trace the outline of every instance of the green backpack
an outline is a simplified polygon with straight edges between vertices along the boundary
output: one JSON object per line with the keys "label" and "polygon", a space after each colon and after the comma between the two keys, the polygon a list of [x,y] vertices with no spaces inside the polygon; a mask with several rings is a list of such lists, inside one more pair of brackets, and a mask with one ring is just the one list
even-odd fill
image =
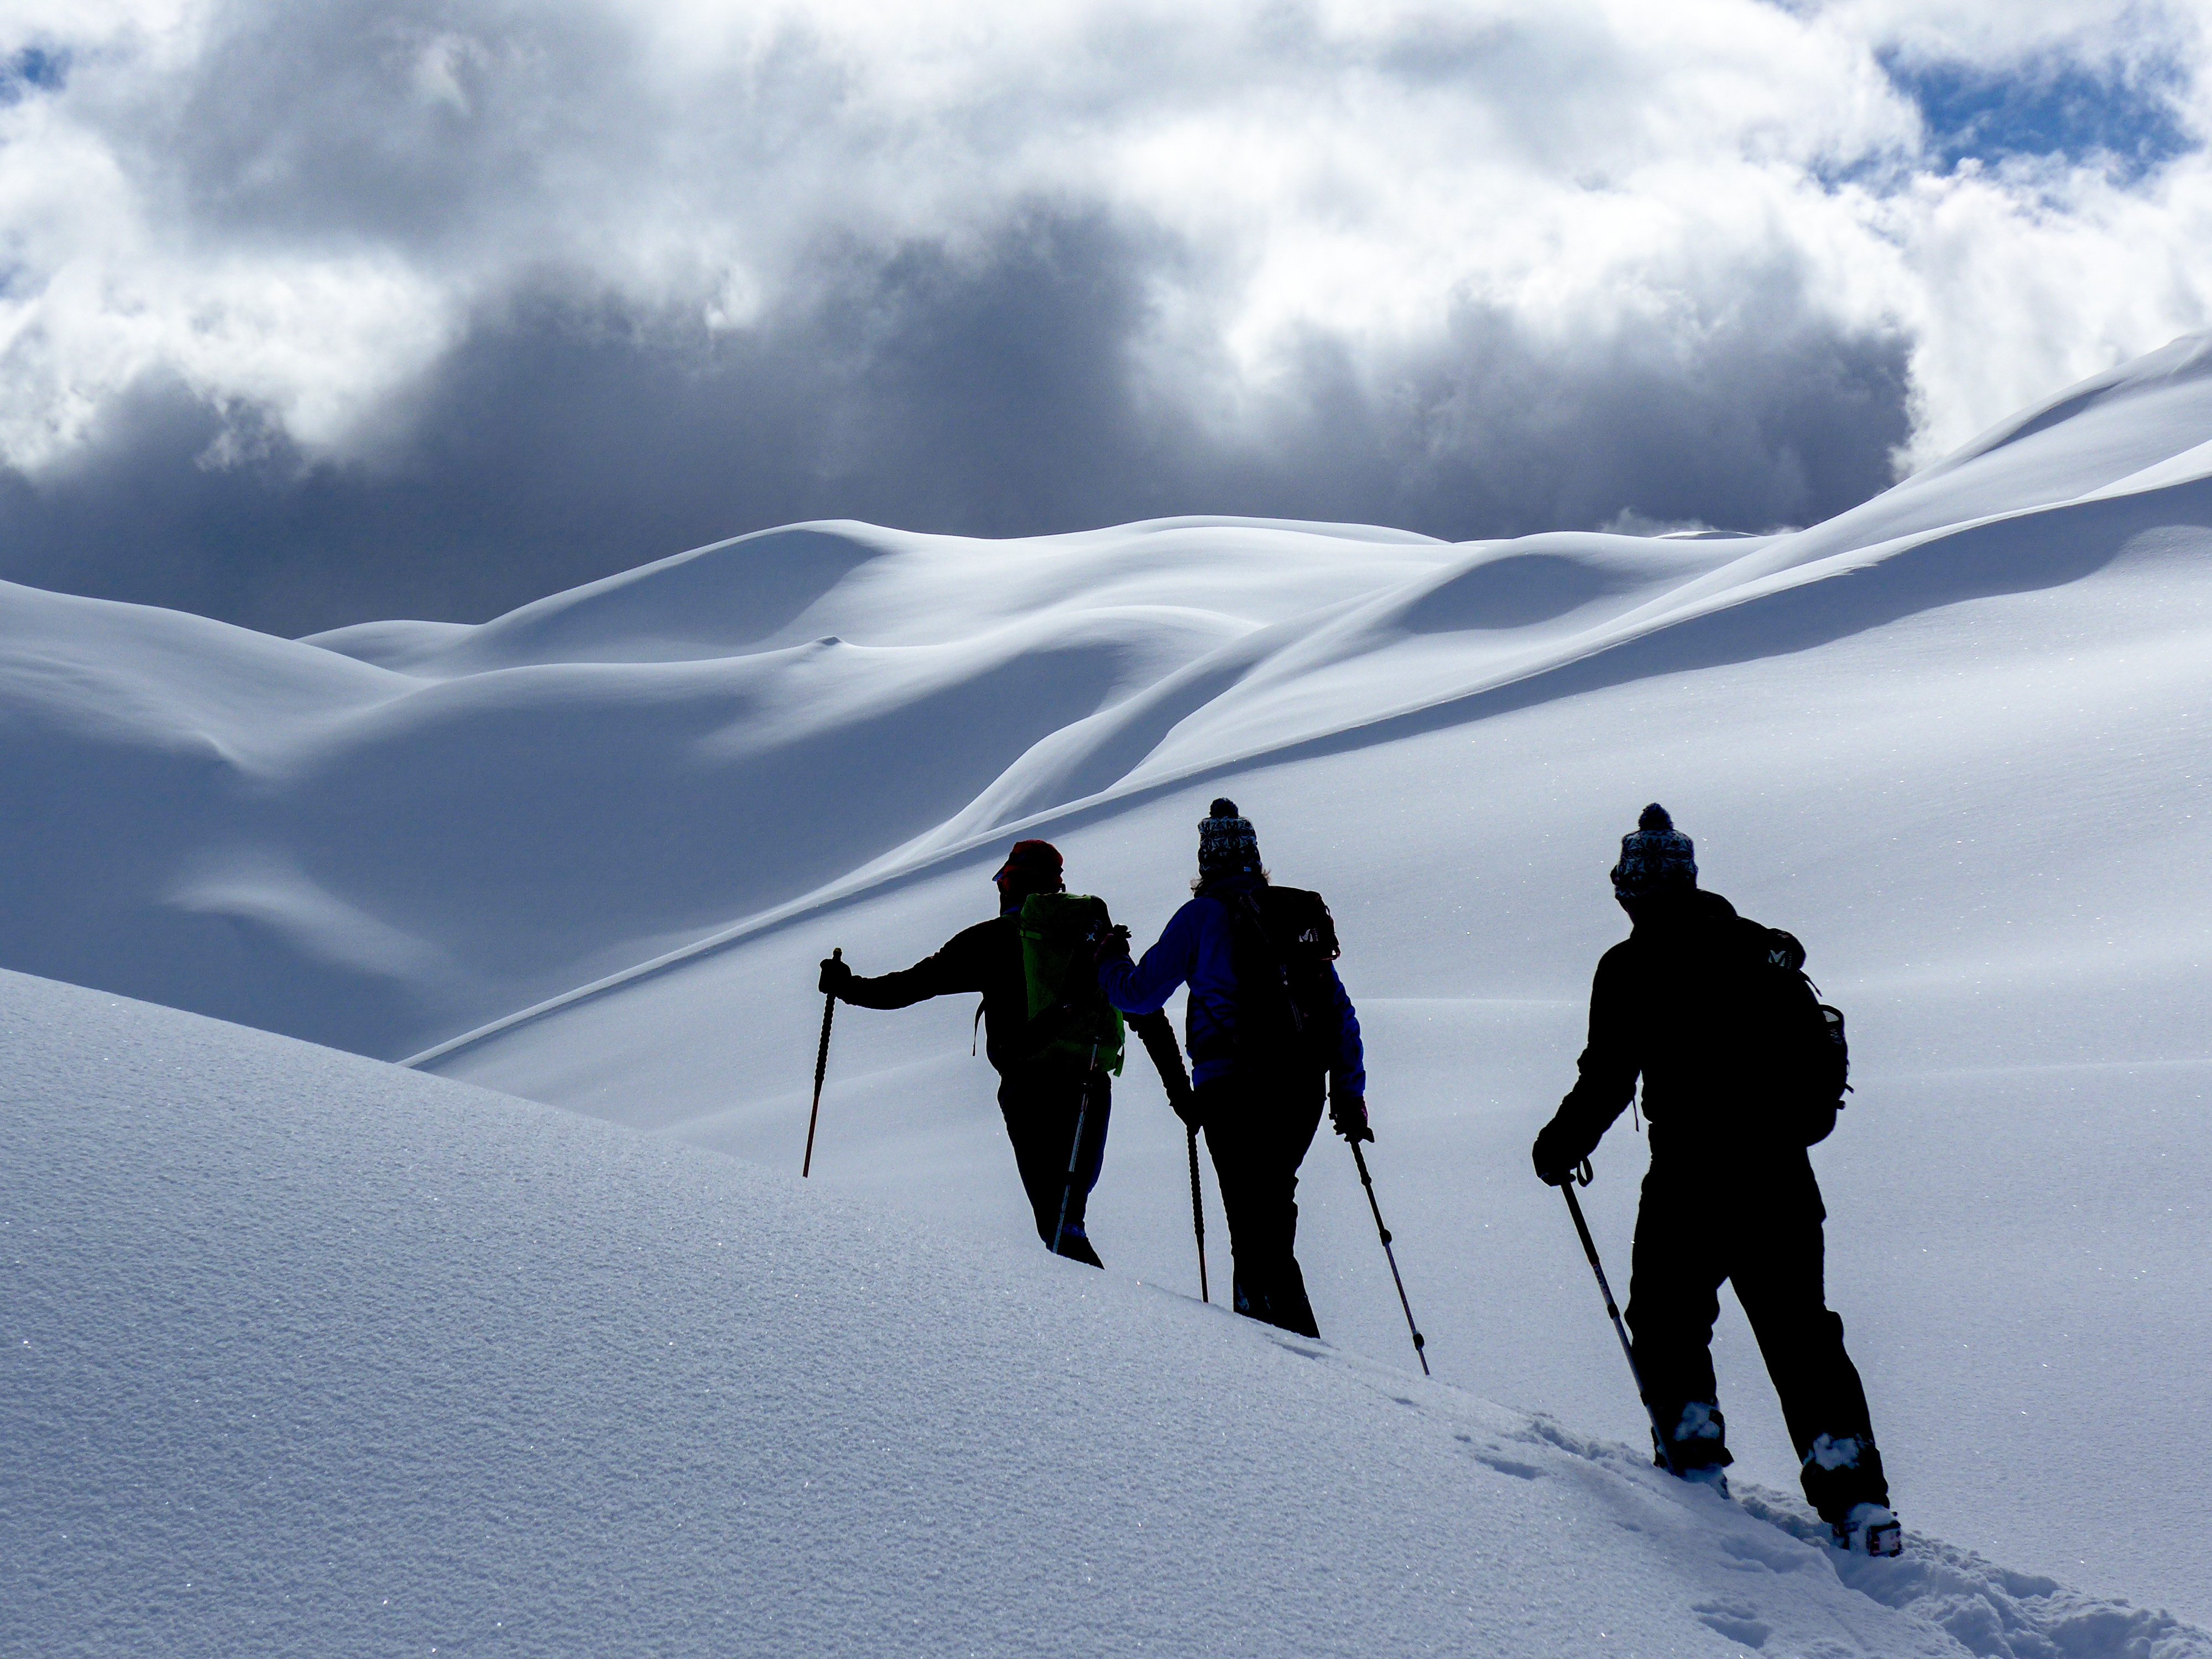
{"label": "green backpack", "polygon": [[1094,965],[1097,945],[1112,924],[1105,902],[1091,895],[1031,894],[1024,900],[1018,920],[1027,999],[1026,1047],[1032,1060],[1066,1060],[1081,1067],[1091,1062],[1117,1076],[1122,1068],[1124,1021],[1097,986]]}

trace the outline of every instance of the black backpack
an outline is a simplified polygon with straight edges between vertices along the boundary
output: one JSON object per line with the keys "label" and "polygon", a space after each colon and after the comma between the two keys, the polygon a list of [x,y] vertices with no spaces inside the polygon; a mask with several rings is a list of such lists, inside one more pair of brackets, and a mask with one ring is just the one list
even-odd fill
{"label": "black backpack", "polygon": [[1268,884],[1224,900],[1231,922],[1231,964],[1237,983],[1235,1050],[1240,1057],[1278,1062],[1286,1057],[1322,1067],[1334,1066],[1340,1058],[1341,1032],[1330,964],[1341,955],[1330,911],[1316,892]]}
{"label": "black backpack", "polygon": [[1772,1076],[1791,1137],[1808,1147],[1826,1139],[1832,1131],[1845,1093],[1850,1092],[1845,1019],[1841,1011],[1820,1000],[1818,987],[1803,970],[1806,953],[1800,941],[1784,930],[1766,929],[1765,982],[1773,1001]]}

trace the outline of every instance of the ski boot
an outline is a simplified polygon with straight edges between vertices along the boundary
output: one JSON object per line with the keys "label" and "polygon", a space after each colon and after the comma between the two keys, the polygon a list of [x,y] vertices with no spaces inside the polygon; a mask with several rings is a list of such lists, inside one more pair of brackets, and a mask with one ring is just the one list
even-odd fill
{"label": "ski boot", "polygon": [[1734,1461],[1724,1442],[1724,1417],[1715,1404],[1694,1401],[1684,1405],[1670,1445],[1662,1445],[1656,1425],[1653,1431],[1654,1462],[1685,1481],[1707,1486],[1725,1500],[1730,1494],[1723,1468]]}
{"label": "ski boot", "polygon": [[1885,1505],[1863,1501],[1852,1506],[1843,1518],[1832,1522],[1836,1547],[1846,1552],[1879,1558],[1900,1556],[1902,1548],[1901,1525],[1892,1511]]}
{"label": "ski boot", "polygon": [[1724,1500],[1731,1496],[1723,1462],[1687,1464],[1669,1461],[1655,1432],[1653,1436],[1653,1467],[1666,1470],[1685,1483],[1702,1486],[1712,1491]]}

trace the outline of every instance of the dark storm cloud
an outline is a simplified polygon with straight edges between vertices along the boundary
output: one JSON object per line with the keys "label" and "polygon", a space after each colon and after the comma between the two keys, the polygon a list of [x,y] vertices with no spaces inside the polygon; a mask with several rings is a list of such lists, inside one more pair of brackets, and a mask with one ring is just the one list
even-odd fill
{"label": "dark storm cloud", "polygon": [[[1595,526],[1624,514],[1758,529],[1826,518],[1888,485],[1895,449],[1909,436],[1907,342],[1893,331],[1847,336],[1815,314],[1786,272],[1747,281],[1754,299],[1705,328],[1696,352],[1685,354],[1676,329],[1646,321],[1566,340],[1534,338],[1508,313],[1467,307],[1431,354],[1399,362],[1387,377],[1361,373],[1338,346],[1315,342],[1295,404],[1282,414],[1266,487],[1306,517],[1346,516],[1407,526],[1453,539]],[[1325,503],[1354,497],[1361,511],[1334,515]]]}
{"label": "dark storm cloud", "polygon": [[[1385,522],[1455,539],[1599,524],[1624,511],[1758,528],[1826,517],[1884,486],[1909,427],[1904,340],[1842,334],[1820,317],[1788,271],[1761,273],[1685,354],[1674,326],[1632,323],[1565,341],[1537,339],[1504,312],[1462,306],[1429,345],[1376,363],[1317,333],[1306,341],[1253,422],[1213,432],[1158,377],[1154,291],[1164,274],[1188,280],[1190,257],[1169,237],[1092,212],[1031,206],[977,256],[918,242],[883,258],[854,250],[815,260],[804,300],[736,332],[548,289],[473,326],[406,410],[407,443],[374,466],[309,461],[277,430],[246,430],[173,385],[149,384],[112,414],[85,459],[33,484],[13,476],[0,489],[0,574],[42,586],[187,608],[289,635],[392,615],[475,621],[545,593],[720,537],[808,517],[854,517],[914,529],[998,536],[1062,531],[1170,514],[1217,513]],[[210,465],[208,448],[228,429],[231,465]]]}

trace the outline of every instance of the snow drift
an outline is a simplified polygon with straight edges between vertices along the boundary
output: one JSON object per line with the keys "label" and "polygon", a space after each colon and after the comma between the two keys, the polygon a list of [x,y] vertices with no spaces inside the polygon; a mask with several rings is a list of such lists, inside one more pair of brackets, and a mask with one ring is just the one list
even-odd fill
{"label": "snow drift", "polygon": [[44,1656],[437,1653],[1370,1655],[1737,1652],[2166,1659],[2212,1653],[2212,1639],[2164,1615],[2088,1598],[1918,1537],[1906,1561],[1850,1560],[1814,1541],[1809,1515],[1765,1494],[1738,1508],[1651,1471],[1637,1455],[1139,1284],[1029,1253],[994,1253],[708,1154],[293,1041],[12,974],[0,974],[0,1220],[9,1267],[0,1419],[9,1474],[0,1516],[0,1648]]}

